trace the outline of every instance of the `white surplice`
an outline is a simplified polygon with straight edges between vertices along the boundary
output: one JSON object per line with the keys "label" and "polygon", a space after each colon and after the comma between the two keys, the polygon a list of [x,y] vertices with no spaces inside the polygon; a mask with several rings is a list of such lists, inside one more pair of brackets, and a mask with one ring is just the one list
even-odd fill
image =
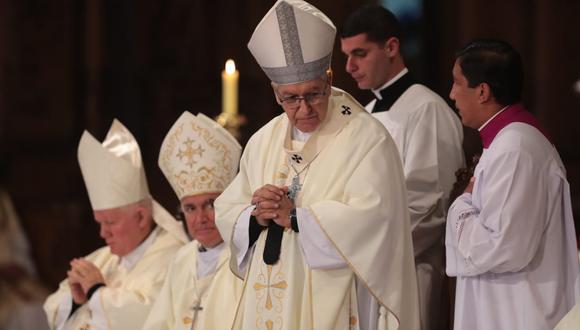
{"label": "white surplice", "polygon": [[552,329],[557,323],[575,304],[574,287],[579,271],[569,189],[564,167],[554,146],[534,127],[525,123],[515,122],[502,128],[482,155],[474,173],[475,181],[472,194],[465,193],[455,200],[449,211],[446,232],[447,274],[457,277],[455,320],[455,329],[507,329],[511,330]]}
{"label": "white surplice", "polygon": [[[441,305],[448,300],[440,298],[446,293],[443,289],[445,267],[444,260],[444,236],[446,213],[450,193],[456,179],[455,171],[465,165],[462,146],[463,132],[460,120],[440,96],[421,84],[413,84],[402,93],[388,111],[372,113],[387,129],[393,138],[402,159],[407,190],[417,276],[422,330],[436,329],[441,326],[442,313],[446,312],[448,307]],[[409,71],[405,69],[379,89],[388,88]],[[367,111],[371,112],[376,101],[376,98],[365,107]],[[380,97],[379,91],[373,91]]]}
{"label": "white surplice", "polygon": [[199,242],[193,241],[179,250],[172,264],[162,289],[144,325],[143,330],[196,329],[227,329],[231,328],[236,308],[241,292],[243,282],[230,271],[228,266],[230,251],[223,243],[217,247],[203,252],[198,251]]}
{"label": "white surplice", "polygon": [[[368,293],[367,299],[374,299],[377,306],[372,316],[379,329],[419,329],[417,297],[411,238],[402,168],[396,147],[383,127],[366,113],[363,108],[346,93],[333,87],[327,116],[319,129],[313,133],[303,145],[291,141],[292,129],[285,114],[276,117],[251,138],[244,152],[240,165],[240,173],[216,201],[216,223],[223,237],[232,241],[232,269],[241,276],[238,267],[245,262],[247,268],[243,294],[236,316],[234,328],[255,329],[279,328],[288,329],[347,329],[360,327],[359,318],[370,316],[358,314],[358,288],[364,288]],[[234,232],[247,232],[251,198],[254,191],[266,184],[287,183],[295,174],[291,166],[300,172],[300,181],[303,186],[296,198],[297,214],[300,231],[284,230],[280,256],[276,265],[266,265],[262,258],[268,229],[262,232],[244,260],[239,260],[240,250],[248,250],[247,241],[236,239]],[[325,239],[315,245],[324,247],[319,251],[334,251],[338,254],[317,258],[305,246],[304,236],[309,235],[314,240],[321,236]],[[385,178],[388,184],[376,178]],[[317,222],[313,226],[304,222]]]}

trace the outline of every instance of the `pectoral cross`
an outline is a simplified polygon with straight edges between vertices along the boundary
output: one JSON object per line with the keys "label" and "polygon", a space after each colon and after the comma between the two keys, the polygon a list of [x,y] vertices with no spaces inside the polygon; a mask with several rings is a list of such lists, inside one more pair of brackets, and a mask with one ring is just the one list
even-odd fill
{"label": "pectoral cross", "polygon": [[203,308],[200,301],[198,301],[197,304],[192,307],[192,308],[194,311],[194,313],[191,325],[191,329],[193,330],[196,322],[198,312],[199,312],[203,310]]}
{"label": "pectoral cross", "polygon": [[302,186],[302,184],[300,184],[299,177],[298,173],[297,175],[296,174],[292,179],[292,181],[288,191],[288,197],[293,201],[295,201],[296,197],[301,190]]}

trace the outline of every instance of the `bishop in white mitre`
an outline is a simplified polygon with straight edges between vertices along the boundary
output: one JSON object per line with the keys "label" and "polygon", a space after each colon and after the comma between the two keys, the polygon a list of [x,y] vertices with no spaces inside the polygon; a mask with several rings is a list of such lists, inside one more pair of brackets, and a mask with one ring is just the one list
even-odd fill
{"label": "bishop in white mitre", "polygon": [[188,112],[184,112],[166,135],[161,148],[159,158],[159,166],[178,197],[188,233],[193,240],[178,251],[175,259],[170,266],[168,276],[147,320],[143,329],[151,330],[174,329],[226,329],[231,328],[235,311],[241,292],[243,282],[229,270],[230,249],[226,245],[215,225],[214,201],[228,185],[237,173],[241,147],[234,137],[213,120],[200,113],[196,116]]}
{"label": "bishop in white mitre", "polygon": [[54,329],[140,329],[162,286],[171,260],[179,248],[187,242],[187,238],[180,224],[150,196],[138,144],[130,132],[115,119],[103,143],[98,142],[90,133],[84,131],[78,147],[78,159],[95,217],[100,227],[100,235],[108,244],[83,258],[73,259],[66,279],[61,282],[57,291],[47,298],[44,306],[50,327]]}
{"label": "bishop in white mitre", "polygon": [[250,138],[240,162],[240,173],[216,201],[216,222],[225,240],[230,242],[232,253],[231,269],[245,281],[241,300],[235,315],[233,329],[419,329],[417,288],[403,170],[396,146],[383,126],[347,93],[332,86],[330,62],[336,29],[328,17],[305,1],[277,1],[257,27],[248,45],[250,51],[271,81],[275,96],[285,113],[274,118]]}

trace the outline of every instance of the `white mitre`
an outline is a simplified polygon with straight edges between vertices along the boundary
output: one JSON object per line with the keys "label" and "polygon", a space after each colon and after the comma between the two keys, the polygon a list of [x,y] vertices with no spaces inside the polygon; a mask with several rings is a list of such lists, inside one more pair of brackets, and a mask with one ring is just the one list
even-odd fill
{"label": "white mitre", "polygon": [[248,44],[248,48],[258,63],[271,81],[280,84],[293,84],[315,79],[324,75],[330,67],[332,51],[337,28],[328,17],[309,3],[299,0],[280,0],[275,3],[256,28]]}
{"label": "white mitre", "polygon": [[178,119],[167,134],[162,144],[158,162],[160,168],[180,200],[184,197],[206,193],[222,193],[236,175],[241,151],[241,146],[233,136],[219,124],[201,113],[196,116],[186,111]]}
{"label": "white mitre", "polygon": [[120,207],[140,201],[151,197],[149,192],[139,147],[134,137],[116,118],[112,124],[103,143],[98,142],[89,132],[84,131],[78,147],[78,160],[93,210],[102,210]]}

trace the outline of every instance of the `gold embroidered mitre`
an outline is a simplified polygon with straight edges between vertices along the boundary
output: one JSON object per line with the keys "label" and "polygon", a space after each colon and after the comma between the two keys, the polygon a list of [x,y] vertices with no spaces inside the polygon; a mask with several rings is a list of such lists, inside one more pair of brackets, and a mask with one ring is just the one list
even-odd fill
{"label": "gold embroidered mitre", "polygon": [[128,129],[115,119],[112,124],[104,141],[100,144],[89,132],[84,131],[78,146],[78,159],[82,174],[93,210],[102,210],[120,207],[140,201],[150,197],[140,151],[138,143]]}
{"label": "gold embroidered mitre", "polygon": [[196,195],[204,193],[220,193],[226,188],[236,175],[238,168],[238,164],[241,153],[241,147],[235,138],[220,125],[208,117],[200,113],[196,116],[186,111],[178,119],[167,134],[162,144],[158,162],[160,168],[180,200],[186,196]]}

